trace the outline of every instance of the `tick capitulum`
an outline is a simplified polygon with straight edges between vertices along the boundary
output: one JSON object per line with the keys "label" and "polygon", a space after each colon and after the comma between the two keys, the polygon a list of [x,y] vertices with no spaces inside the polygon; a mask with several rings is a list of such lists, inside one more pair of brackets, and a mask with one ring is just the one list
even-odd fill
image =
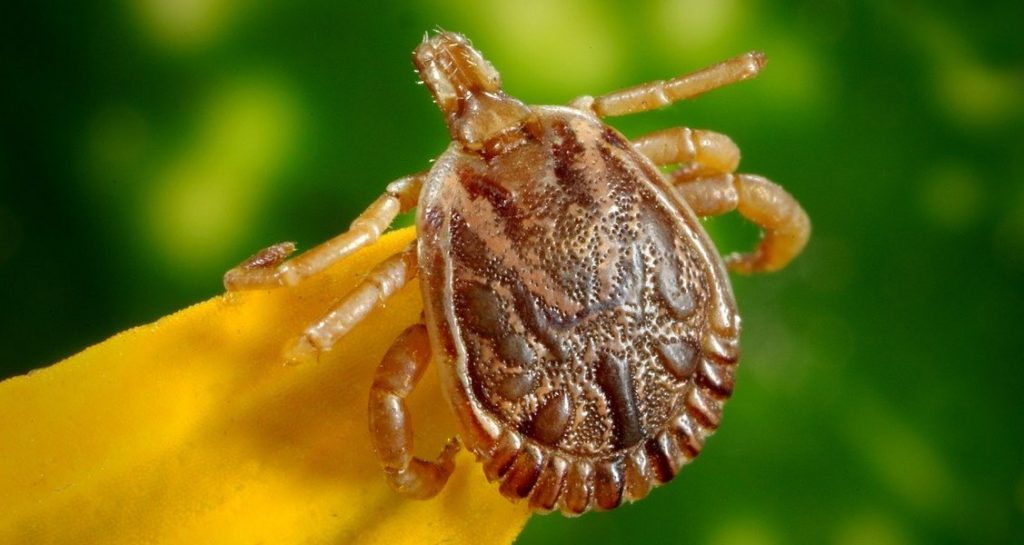
{"label": "tick capitulum", "polygon": [[[290,260],[294,246],[287,242],[265,249],[224,275],[228,291],[292,286],[378,238],[399,213],[417,208],[417,240],[402,252],[382,262],[323,319],[307,328],[284,355],[293,363],[317,357],[411,279],[420,276],[425,318],[400,336],[381,362],[370,390],[369,429],[388,482],[400,493],[419,498],[435,496],[452,472],[458,443],[454,438],[435,461],[413,457],[412,422],[404,401],[432,360],[440,373],[442,388],[459,425],[459,438],[509,499],[526,498],[534,510],[580,514],[592,508],[607,509],[644,497],[653,486],[666,482],[701,451],[705,440],[719,425],[722,407],[733,390],[740,325],[726,267],[743,274],[781,269],[803,249],[811,230],[807,215],[785,190],[761,176],[735,173],[740,153],[728,136],[687,127],[664,130],[629,141],[600,119],[650,110],[755,76],[765,64],[763,54],[750,53],[672,80],[649,83],[598,97],[581,96],[568,106],[529,106],[503,93],[497,71],[461,35],[444,32],[425,40],[413,53],[414,65],[443,114],[453,141],[430,169],[392,182],[346,232]],[[697,218],[735,210],[760,227],[764,236],[753,252],[721,258]],[[664,175],[658,167],[674,166]]]}

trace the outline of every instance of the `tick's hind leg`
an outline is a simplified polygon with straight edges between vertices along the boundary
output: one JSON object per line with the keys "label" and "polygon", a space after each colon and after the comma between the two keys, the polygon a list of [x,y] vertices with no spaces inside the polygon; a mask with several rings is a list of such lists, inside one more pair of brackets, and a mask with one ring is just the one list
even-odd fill
{"label": "tick's hind leg", "polygon": [[370,393],[369,410],[369,429],[376,453],[382,463],[389,485],[401,494],[420,499],[428,498],[435,495],[443,488],[454,469],[454,457],[460,447],[454,438],[449,441],[436,461],[428,461],[413,456],[413,432],[411,419],[405,400],[422,376],[431,358],[431,352],[427,328],[422,324],[416,324],[407,329],[391,347],[378,367]]}
{"label": "tick's hind leg", "polygon": [[751,52],[733,58],[701,70],[665,81],[650,82],[597,97],[579,97],[571,103],[574,108],[589,108],[600,117],[626,115],[656,109],[684,99],[691,98],[708,91],[751,78],[757,75],[766,63],[763,53]]}
{"label": "tick's hind leg", "polygon": [[677,164],[683,165],[669,176],[679,193],[698,216],[718,215],[735,210],[763,229],[764,236],[754,251],[746,254],[733,254],[725,258],[727,265],[734,271],[745,273],[773,271],[783,268],[802,251],[810,235],[810,220],[798,202],[780,186],[760,176],[733,173],[739,162],[739,150],[729,138],[718,133],[682,128],[675,128],[647,135],[634,141],[634,148],[648,157],[658,166]]}
{"label": "tick's hind leg", "polygon": [[425,173],[420,173],[394,181],[387,186],[386,192],[375,201],[359,216],[352,223],[349,230],[317,246],[290,260],[284,261],[296,248],[291,242],[280,243],[262,250],[225,274],[224,285],[228,291],[271,288],[294,284],[327,268],[337,261],[379,238],[399,213],[410,210],[415,206]]}

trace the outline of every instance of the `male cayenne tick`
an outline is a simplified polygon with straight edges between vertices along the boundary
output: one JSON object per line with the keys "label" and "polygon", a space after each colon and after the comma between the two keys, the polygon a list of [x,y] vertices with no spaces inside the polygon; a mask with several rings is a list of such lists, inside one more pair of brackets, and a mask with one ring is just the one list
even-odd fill
{"label": "male cayenne tick", "polygon": [[[502,92],[497,71],[459,34],[444,32],[425,40],[413,53],[414,65],[444,115],[453,141],[429,170],[397,180],[342,234],[286,262],[295,245],[283,242],[262,251],[224,275],[228,291],[292,286],[378,238],[399,213],[417,208],[417,241],[379,266],[319,322],[310,326],[285,353],[289,361],[313,360],[418,274],[425,308],[423,322],[406,329],[383,358],[370,391],[369,430],[388,481],[398,492],[421,499],[437,494],[453,470],[458,441],[453,438],[435,462],[413,457],[412,423],[404,401],[431,361],[438,367],[443,391],[457,418],[461,442],[478,458],[488,479],[501,481],[500,492],[511,499],[527,498],[532,509],[578,515],[592,508],[605,510],[646,496],[652,487],[667,482],[697,454],[720,421],[722,406],[733,390],[740,322],[726,269],[744,273],[780,270],[803,249],[811,230],[808,218],[797,202],[779,186],[759,176],[735,173],[740,153],[728,136],[684,127],[665,130],[630,141],[600,118],[650,110],[755,76],[765,63],[762,53],[749,53],[680,78],[650,83],[595,98],[584,96],[565,106],[528,106]],[[734,210],[761,227],[764,235],[754,252],[721,258],[697,218]],[[669,175],[658,168],[678,165]]]}

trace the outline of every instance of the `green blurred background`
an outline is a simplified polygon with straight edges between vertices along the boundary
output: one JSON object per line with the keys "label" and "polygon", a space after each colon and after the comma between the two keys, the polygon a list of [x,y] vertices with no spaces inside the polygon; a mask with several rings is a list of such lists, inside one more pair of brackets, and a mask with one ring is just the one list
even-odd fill
{"label": "green blurred background", "polygon": [[[256,249],[279,240],[296,240],[305,248],[338,232],[392,179],[424,168],[446,145],[447,133],[425,89],[416,85],[408,56],[425,31],[439,26],[467,34],[502,72],[508,92],[532,103],[556,103],[698,68],[749,49],[763,49],[771,60],[762,77],[665,110],[612,121],[629,136],[681,124],[730,134],[745,152],[741,170],[768,175],[800,198],[816,229],[805,255],[781,274],[733,280],[745,321],[744,358],[724,425],[695,464],[643,502],[576,520],[535,516],[519,539],[521,543],[622,543],[644,539],[699,544],[860,544],[1024,543],[1024,333],[1024,3],[841,1],[696,0],[635,2],[478,0],[377,7],[364,3],[221,0],[128,0],[100,5],[8,3],[3,24],[2,143],[0,150],[0,373],[5,377],[52,363],[114,333],[220,293],[220,274]],[[748,247],[757,233],[735,217],[707,224],[723,251]]]}

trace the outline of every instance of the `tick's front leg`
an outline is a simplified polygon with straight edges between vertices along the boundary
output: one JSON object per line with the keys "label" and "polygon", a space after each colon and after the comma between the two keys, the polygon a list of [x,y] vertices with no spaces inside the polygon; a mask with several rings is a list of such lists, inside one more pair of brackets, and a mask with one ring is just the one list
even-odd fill
{"label": "tick's front leg", "polygon": [[764,66],[766,60],[762,52],[750,52],[733,58],[701,70],[665,81],[650,82],[597,97],[579,97],[570,104],[574,107],[591,110],[600,117],[627,115],[656,109],[678,101],[694,97],[711,90],[755,77]]}
{"label": "tick's front leg", "polygon": [[413,456],[413,432],[411,419],[405,400],[422,377],[431,357],[428,332],[424,324],[416,324],[405,331],[387,352],[377,370],[370,394],[369,411],[369,429],[376,453],[382,464],[388,481],[392,488],[405,495],[420,499],[431,498],[443,488],[454,469],[454,457],[460,447],[454,438],[449,441],[436,461],[428,461]]}
{"label": "tick's front leg", "polygon": [[294,285],[303,279],[327,268],[339,260],[378,239],[398,214],[410,210],[415,207],[425,174],[419,173],[394,181],[388,185],[386,191],[359,216],[352,223],[349,230],[317,246],[290,260],[284,261],[295,249],[294,243],[288,242],[277,244],[262,250],[225,274],[224,285],[228,291],[263,289]]}
{"label": "tick's front leg", "polygon": [[762,228],[764,235],[754,252],[726,256],[726,262],[731,270],[743,273],[775,271],[784,267],[801,252],[809,238],[811,227],[809,218],[796,200],[780,186],[760,176],[734,173],[740,158],[739,150],[729,138],[717,133],[677,127],[641,137],[634,141],[634,148],[648,157],[658,166],[681,164],[680,168],[669,175],[677,191],[698,216],[720,215],[735,210]]}

